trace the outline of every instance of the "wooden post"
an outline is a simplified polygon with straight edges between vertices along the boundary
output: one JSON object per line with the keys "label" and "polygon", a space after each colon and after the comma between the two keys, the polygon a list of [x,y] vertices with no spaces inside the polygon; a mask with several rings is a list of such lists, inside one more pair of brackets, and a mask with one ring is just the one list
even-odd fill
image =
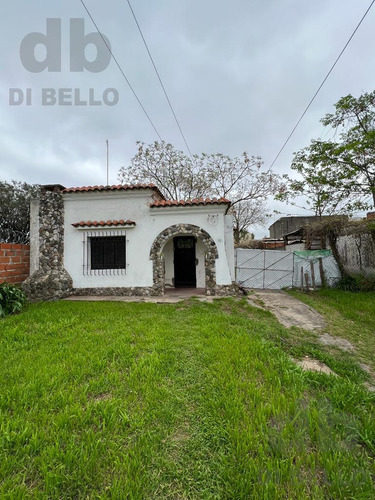
{"label": "wooden post", "polygon": [[322,258],[321,257],[317,260],[319,260],[319,268],[321,283],[322,288],[325,288],[326,284],[325,274],[324,271]]}
{"label": "wooden post", "polygon": [[303,278],[303,267],[301,267],[301,291],[305,290],[304,289]]}
{"label": "wooden post", "polygon": [[310,261],[311,274],[312,284],[312,285],[315,290],[315,277],[314,266],[314,262],[312,261]]}
{"label": "wooden post", "polygon": [[306,291],[309,291],[309,277],[307,271],[304,275],[305,279],[306,289]]}

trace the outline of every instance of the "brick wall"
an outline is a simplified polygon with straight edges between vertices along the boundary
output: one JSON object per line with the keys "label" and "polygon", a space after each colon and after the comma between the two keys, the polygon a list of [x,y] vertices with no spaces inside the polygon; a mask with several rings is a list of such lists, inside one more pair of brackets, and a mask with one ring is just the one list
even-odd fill
{"label": "brick wall", "polygon": [[0,243],[0,283],[5,282],[17,284],[24,282],[30,273],[30,246],[28,245],[4,243]]}

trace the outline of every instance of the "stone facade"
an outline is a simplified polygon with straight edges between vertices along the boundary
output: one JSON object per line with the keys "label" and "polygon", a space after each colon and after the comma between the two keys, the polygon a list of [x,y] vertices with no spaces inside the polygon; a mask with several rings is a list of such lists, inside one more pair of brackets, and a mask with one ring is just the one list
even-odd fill
{"label": "stone facade", "polygon": [[156,295],[163,295],[165,287],[165,269],[163,251],[165,245],[172,237],[183,235],[190,235],[200,239],[206,247],[205,258],[206,290],[206,294],[211,296],[222,295],[237,295],[241,294],[238,286],[234,283],[231,285],[217,285],[216,280],[215,261],[218,257],[218,250],[215,242],[209,234],[203,229],[195,225],[189,224],[179,224],[168,227],[160,233],[153,243],[150,253],[150,258],[153,262],[153,288]]}
{"label": "stone facade", "polygon": [[245,293],[237,283],[234,282],[230,285],[216,285],[214,289],[207,289],[206,291],[206,295],[213,296],[219,296],[223,297],[232,296],[237,296],[239,297],[245,295]]}
{"label": "stone facade", "polygon": [[39,269],[32,274],[23,284],[23,289],[29,299],[34,301],[43,300],[56,300],[67,296],[71,293],[72,287],[72,279],[64,268],[63,257],[64,259],[64,204],[60,188],[57,186],[42,187],[40,194],[39,207]]}
{"label": "stone facade", "polygon": [[124,296],[128,297],[133,296],[140,296],[142,297],[157,296],[161,294],[153,287],[101,287],[99,288],[79,288],[73,289],[72,294],[79,296]]}

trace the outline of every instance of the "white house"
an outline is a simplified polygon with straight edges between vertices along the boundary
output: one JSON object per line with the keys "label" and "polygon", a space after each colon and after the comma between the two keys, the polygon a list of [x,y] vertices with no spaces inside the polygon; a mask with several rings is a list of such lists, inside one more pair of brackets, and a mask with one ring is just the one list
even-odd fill
{"label": "white house", "polygon": [[33,299],[58,298],[72,293],[82,295],[162,295],[168,287],[204,288],[208,295],[235,293],[233,225],[232,216],[227,214],[230,203],[227,199],[198,199],[182,201],[167,201],[155,185],[150,184],[65,188],[59,185],[42,186],[40,198],[31,204],[31,275],[24,285],[25,290]]}

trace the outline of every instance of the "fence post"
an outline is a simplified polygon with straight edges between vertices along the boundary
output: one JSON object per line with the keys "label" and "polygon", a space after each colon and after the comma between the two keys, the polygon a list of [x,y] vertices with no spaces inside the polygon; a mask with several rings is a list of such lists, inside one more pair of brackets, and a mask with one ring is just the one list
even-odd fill
{"label": "fence post", "polygon": [[295,269],[294,271],[295,265],[295,255],[293,251],[292,266],[292,282],[291,286],[293,289],[294,285],[294,277]]}
{"label": "fence post", "polygon": [[326,282],[324,270],[323,266],[323,262],[321,257],[319,257],[319,269],[320,273],[321,283],[322,288],[325,288],[326,286]]}
{"label": "fence post", "polygon": [[303,278],[303,267],[301,267],[301,291],[305,290],[304,289]]}
{"label": "fence post", "polygon": [[306,286],[306,291],[309,291],[309,277],[307,272],[304,274]]}
{"label": "fence post", "polygon": [[235,249],[234,252],[234,265],[235,279],[235,283],[237,283],[237,271],[238,255],[238,249]]}
{"label": "fence post", "polygon": [[264,254],[263,272],[263,289],[265,289],[265,282],[266,266],[266,250],[263,250]]}
{"label": "fence post", "polygon": [[315,277],[314,266],[314,262],[312,261],[310,261],[311,273],[312,285],[315,290]]}

